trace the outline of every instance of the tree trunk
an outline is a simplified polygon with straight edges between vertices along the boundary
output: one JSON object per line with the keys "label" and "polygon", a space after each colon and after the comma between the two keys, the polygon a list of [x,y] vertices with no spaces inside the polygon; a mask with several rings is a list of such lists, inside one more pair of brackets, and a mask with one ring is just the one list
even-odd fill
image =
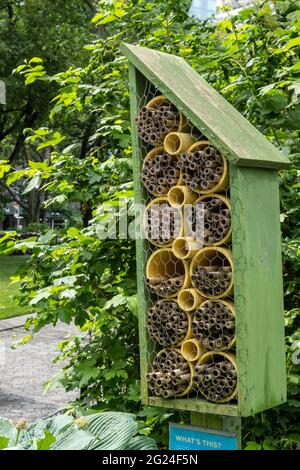
{"label": "tree trunk", "polygon": [[40,223],[40,219],[41,199],[41,191],[37,190],[32,190],[29,195],[28,204],[28,213],[27,220],[28,224],[35,223]]}
{"label": "tree trunk", "polygon": [[82,202],[81,208],[83,216],[83,226],[86,227],[89,225],[89,222],[92,218],[92,210],[89,205],[88,203],[84,202],[83,204]]}

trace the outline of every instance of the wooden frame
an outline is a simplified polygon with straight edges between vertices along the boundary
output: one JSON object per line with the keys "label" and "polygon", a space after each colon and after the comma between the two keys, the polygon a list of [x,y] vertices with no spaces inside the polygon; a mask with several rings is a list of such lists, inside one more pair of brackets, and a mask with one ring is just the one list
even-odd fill
{"label": "wooden frame", "polygon": [[[143,280],[146,261],[145,252],[148,245],[140,236],[140,222],[137,227],[138,232],[136,241],[141,369],[141,391],[143,404],[217,415],[248,416],[280,404],[286,401],[286,381],[283,314],[280,228],[279,217],[279,199],[277,169],[287,167],[289,163],[285,157],[209,85],[194,72],[188,64],[180,58],[135,46],[124,45],[122,50],[129,59],[129,72],[132,137],[134,168],[135,201],[139,206],[145,198],[140,179],[142,161],[144,157],[137,134],[134,119],[138,111],[137,97],[143,95],[147,79],[156,86],[199,129],[205,133],[211,141],[228,159],[230,166],[230,182],[232,211],[233,251],[236,318],[238,388],[238,404],[215,404],[199,399],[165,399],[148,396],[145,377],[148,365],[150,339],[146,330],[145,319],[147,305]],[[187,83],[187,77],[190,81],[190,87],[182,92],[182,82]],[[166,76],[165,68],[170,71],[171,66],[174,72]],[[180,69],[179,86],[173,76],[177,77]]]}

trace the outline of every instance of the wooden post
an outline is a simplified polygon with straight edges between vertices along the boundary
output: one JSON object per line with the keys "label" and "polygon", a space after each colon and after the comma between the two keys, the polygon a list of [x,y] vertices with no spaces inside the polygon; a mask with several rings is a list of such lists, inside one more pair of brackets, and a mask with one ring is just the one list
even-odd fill
{"label": "wooden post", "polygon": [[236,435],[238,440],[238,448],[241,449],[241,417],[237,417],[217,415],[205,413],[190,412],[190,425],[220,431],[226,431]]}

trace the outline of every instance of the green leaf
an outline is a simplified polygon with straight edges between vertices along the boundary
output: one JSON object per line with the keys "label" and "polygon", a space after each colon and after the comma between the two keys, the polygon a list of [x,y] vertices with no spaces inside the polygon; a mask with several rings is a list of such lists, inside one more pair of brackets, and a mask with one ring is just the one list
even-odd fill
{"label": "green leaf", "polygon": [[77,276],[75,276],[69,275],[71,276],[67,276],[55,279],[53,282],[54,285],[57,286],[64,285],[73,286],[77,280]]}
{"label": "green leaf", "polygon": [[44,437],[37,440],[37,450],[49,450],[51,446],[56,440],[56,439],[46,428],[44,431]]}
{"label": "green leaf", "polygon": [[291,441],[294,442],[300,443],[300,434],[294,433],[290,433],[286,435],[286,438]]}
{"label": "green leaf", "polygon": [[157,446],[154,440],[151,438],[144,436],[137,436],[132,439],[128,445],[127,444],[126,450],[157,450]]}
{"label": "green leaf", "polygon": [[41,179],[40,175],[37,175],[33,177],[25,188],[22,194],[25,194],[35,189],[38,189],[41,183]]}
{"label": "green leaf", "polygon": [[30,302],[29,304],[31,305],[35,305],[42,300],[45,299],[49,298],[51,296],[51,292],[50,292],[49,288],[44,288],[46,289],[39,290],[37,294],[35,296]]}
{"label": "green leaf", "polygon": [[15,171],[9,174],[6,179],[6,184],[9,186],[26,174],[26,170],[18,170],[20,171]]}
{"label": "green leaf", "polygon": [[67,233],[70,237],[75,238],[77,237],[80,232],[78,228],[74,227],[70,227],[67,231]]}
{"label": "green leaf", "polygon": [[117,18],[115,15],[110,14],[104,17],[101,21],[97,21],[98,24],[100,24],[104,25],[114,21],[118,19]]}
{"label": "green leaf", "polygon": [[70,424],[62,433],[59,433],[54,444],[52,445],[51,450],[82,450],[87,449],[90,444],[94,442],[95,438],[92,433],[87,430],[75,428],[74,424]]}
{"label": "green leaf", "polygon": [[[16,444],[17,431],[9,419],[0,417],[0,435],[3,440],[4,438],[8,439],[8,441],[5,446],[12,446]],[[4,439],[3,441],[2,440],[3,444],[5,443]]]}
{"label": "green leaf", "polygon": [[47,73],[44,71],[39,71],[41,72],[36,72],[30,73],[26,76],[25,83],[26,86],[33,83],[38,79],[44,76]]}
{"label": "green leaf", "polygon": [[137,429],[137,424],[133,415],[127,413],[107,412],[94,415],[88,416],[89,425],[88,430],[98,437],[88,447],[89,450],[122,450],[126,449],[133,437]]}
{"label": "green leaf", "polygon": [[39,57],[34,57],[30,59],[29,63],[42,63],[43,61],[43,59]]}
{"label": "green leaf", "polygon": [[8,438],[10,437],[0,436],[0,450],[1,450],[5,449],[8,445],[10,439]]}
{"label": "green leaf", "polygon": [[97,22],[103,18],[103,13],[100,12],[96,14],[92,19],[92,23],[96,23]]}
{"label": "green leaf", "polygon": [[272,89],[263,95],[263,106],[268,108],[273,111],[278,113],[284,109],[287,105],[288,104],[288,100],[284,93],[281,92],[277,90]]}
{"label": "green leaf", "polygon": [[89,383],[90,379],[97,377],[99,374],[99,369],[95,367],[93,367],[85,363],[79,365],[76,370],[77,374],[81,374],[80,375],[79,387],[83,387]]}
{"label": "green leaf", "polygon": [[67,289],[63,290],[60,294],[60,298],[65,298],[70,299],[74,298],[77,294],[77,291],[74,289]]}
{"label": "green leaf", "polygon": [[103,308],[103,309],[108,310],[113,307],[115,308],[121,305],[123,305],[127,303],[127,301],[126,297],[122,294],[117,294],[108,301],[106,303]]}
{"label": "green leaf", "polygon": [[245,450],[262,450],[262,448],[261,444],[258,443],[254,441],[248,441],[246,444]]}
{"label": "green leaf", "polygon": [[275,446],[275,442],[277,442],[272,438],[265,438],[262,444],[262,449],[265,450],[275,450],[278,448]]}
{"label": "green leaf", "polygon": [[296,130],[300,128],[300,105],[293,110],[290,110],[287,114],[287,120],[290,125]]}
{"label": "green leaf", "polygon": [[0,162],[0,179],[3,178],[4,175],[9,171],[10,171],[11,167],[11,165],[10,165],[4,161],[5,162],[1,161]]}
{"label": "green leaf", "polygon": [[130,311],[137,317],[138,317],[138,307],[137,296],[136,294],[129,297],[126,297],[127,304]]}
{"label": "green leaf", "polygon": [[62,135],[58,132],[54,132],[51,137],[47,139],[44,143],[40,144],[37,148],[38,151],[44,148],[58,145],[61,141],[65,139],[65,136]]}
{"label": "green leaf", "polygon": [[298,36],[288,41],[285,45],[285,46],[280,49],[274,52],[277,53],[285,52],[287,51],[294,47],[299,45],[300,43],[300,37]]}
{"label": "green leaf", "polygon": [[48,160],[46,160],[43,162],[38,162],[29,160],[29,164],[30,168],[35,169],[46,169],[49,165]]}

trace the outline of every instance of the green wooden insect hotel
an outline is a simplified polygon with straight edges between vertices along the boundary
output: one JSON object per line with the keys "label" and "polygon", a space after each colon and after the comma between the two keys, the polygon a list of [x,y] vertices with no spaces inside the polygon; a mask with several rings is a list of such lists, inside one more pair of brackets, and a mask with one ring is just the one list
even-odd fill
{"label": "green wooden insect hotel", "polygon": [[278,150],[181,58],[149,49],[123,44],[122,50],[129,60],[135,195],[139,216],[137,247],[137,263],[142,399],[145,404],[217,415],[248,416],[286,402],[286,388],[278,179],[277,170],[288,167],[289,162]]}

